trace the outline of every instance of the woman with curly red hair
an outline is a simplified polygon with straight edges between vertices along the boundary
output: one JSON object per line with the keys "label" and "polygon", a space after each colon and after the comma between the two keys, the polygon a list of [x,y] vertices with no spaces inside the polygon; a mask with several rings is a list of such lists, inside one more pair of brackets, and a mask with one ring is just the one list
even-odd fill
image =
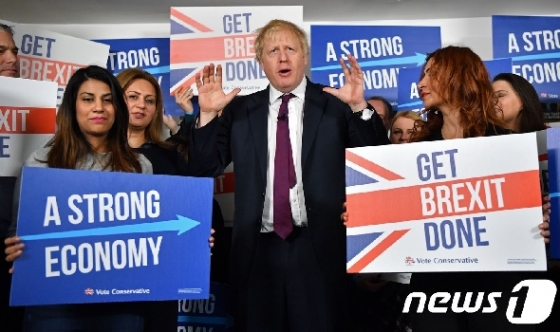
{"label": "woman with curly red hair", "polygon": [[[428,55],[421,79],[418,85],[427,115],[427,121],[412,134],[411,141],[429,141],[498,135],[510,133],[500,113],[496,111],[497,102],[488,73],[480,57],[467,47],[448,46]],[[507,320],[505,311],[508,306],[509,293],[517,283],[527,277],[524,272],[440,272],[438,273],[414,273],[411,279],[411,291],[416,292],[424,292],[428,297],[437,292],[462,293],[473,292],[475,299],[478,292],[502,292],[502,296],[496,299],[498,309],[493,313],[455,313],[449,310],[445,313],[411,313],[411,322],[414,332],[431,332],[436,331],[457,332],[470,331],[474,332],[485,331],[497,332],[534,331],[535,325],[513,325]],[[542,236],[548,241],[548,227],[549,203],[545,202],[543,206],[544,220],[539,226]],[[489,306],[485,298],[483,307]],[[460,304],[466,299],[462,298]]]}

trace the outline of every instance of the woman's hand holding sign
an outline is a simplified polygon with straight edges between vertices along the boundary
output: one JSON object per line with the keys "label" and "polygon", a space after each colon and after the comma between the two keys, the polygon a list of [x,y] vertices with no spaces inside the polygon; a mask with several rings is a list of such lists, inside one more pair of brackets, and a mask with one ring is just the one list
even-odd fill
{"label": "woman's hand holding sign", "polygon": [[[22,255],[22,251],[24,247],[24,244],[22,243],[20,238],[16,236],[12,237],[6,238],[4,242],[6,246],[5,252],[6,256],[6,261],[11,262],[12,262],[16,259]],[[11,267],[9,271],[11,274],[13,271],[13,267]]]}
{"label": "woman's hand holding sign", "polygon": [[541,231],[540,230],[540,234],[544,239],[544,243],[549,243],[549,239],[550,235],[549,227],[550,215],[551,211],[550,209],[551,205],[550,200],[550,196],[546,195],[547,196],[543,196],[543,203],[542,207],[543,211],[543,221],[538,227]]}

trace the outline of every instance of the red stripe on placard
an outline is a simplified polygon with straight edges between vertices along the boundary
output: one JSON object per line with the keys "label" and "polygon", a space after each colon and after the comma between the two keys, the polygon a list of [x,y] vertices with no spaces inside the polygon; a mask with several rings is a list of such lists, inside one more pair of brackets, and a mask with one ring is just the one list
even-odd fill
{"label": "red stripe on placard", "polygon": [[255,34],[248,34],[246,35],[234,35],[187,39],[177,40],[171,40],[171,50],[170,58],[172,64],[206,62],[245,59],[255,59],[254,43]]}
{"label": "red stripe on placard", "polygon": [[346,151],[346,160],[347,160],[365,169],[390,181],[395,180],[400,180],[405,178],[384,168],[360,156],[349,151]]}
{"label": "red stripe on placard", "polygon": [[0,133],[5,134],[51,134],[55,132],[56,124],[56,108],[38,108],[22,107],[0,106]]}
{"label": "red stripe on placard", "polygon": [[[393,223],[412,220],[430,219],[436,217],[446,217],[477,213],[537,207],[542,206],[541,198],[539,172],[538,170],[520,172],[457,180],[362,193],[347,195],[347,207],[349,218],[348,227]],[[425,204],[427,210],[423,213],[423,202],[422,197],[429,197],[430,191],[433,195],[433,205]],[[449,204],[443,199],[437,199],[439,192],[441,197],[445,197],[449,192]],[[503,180],[499,186],[489,181]],[[503,206],[499,206],[499,197],[503,202]],[[497,187],[501,189],[501,195],[499,196]],[[456,194],[453,194],[453,187],[456,187]],[[431,212],[435,206],[435,211]]]}
{"label": "red stripe on placard", "polygon": [[182,87],[186,88],[190,88],[196,81],[196,75],[197,73],[201,75],[202,77],[202,74],[203,70],[201,69],[197,71],[199,72],[195,72],[191,77],[181,84],[176,86],[177,87],[172,87],[170,94],[172,96],[174,96],[177,91]]}
{"label": "red stripe on placard", "polygon": [[190,17],[184,14],[178,10],[174,8],[171,8],[170,14],[185,23],[198,30],[202,32],[212,32],[212,30],[204,25],[196,21]]}
{"label": "red stripe on placard", "polygon": [[234,174],[232,173],[225,173],[222,175],[218,176],[215,180],[215,187],[214,194],[218,195],[221,194],[226,194],[233,193],[234,191]]}
{"label": "red stripe on placard", "polygon": [[352,273],[360,273],[363,269],[395,243],[410,230],[396,230],[390,234],[371,250],[367,253],[353,265],[347,268],[347,272]]}
{"label": "red stripe on placard", "polygon": [[547,161],[548,159],[548,155],[546,154],[542,154],[540,155],[539,156],[539,161]]}
{"label": "red stripe on placard", "polygon": [[86,67],[82,65],[42,58],[21,55],[19,56],[20,64],[20,77],[22,78],[41,81],[52,81],[62,86],[66,86],[72,75],[80,68]]}

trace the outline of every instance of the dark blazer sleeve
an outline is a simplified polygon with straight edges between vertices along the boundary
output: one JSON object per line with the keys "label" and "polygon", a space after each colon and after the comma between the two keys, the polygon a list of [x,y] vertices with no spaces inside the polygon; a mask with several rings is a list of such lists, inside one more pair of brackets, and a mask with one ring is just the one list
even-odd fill
{"label": "dark blazer sleeve", "polygon": [[352,113],[351,119],[349,125],[355,128],[349,128],[349,131],[356,130],[362,138],[366,141],[364,145],[360,145],[352,144],[352,147],[367,146],[373,146],[390,144],[387,131],[384,126],[382,120],[372,106],[368,104],[371,109],[374,110],[371,119],[367,120],[361,119],[361,112],[357,112],[355,113],[350,110]]}
{"label": "dark blazer sleeve", "polygon": [[231,126],[233,119],[233,110],[239,108],[244,99],[242,98],[236,98],[225,107],[220,117],[216,117],[202,128],[196,128],[196,123],[198,122],[198,118],[193,122],[189,142],[188,157],[189,155],[189,172],[198,176],[216,177],[222,174],[224,170],[231,162],[230,140]]}

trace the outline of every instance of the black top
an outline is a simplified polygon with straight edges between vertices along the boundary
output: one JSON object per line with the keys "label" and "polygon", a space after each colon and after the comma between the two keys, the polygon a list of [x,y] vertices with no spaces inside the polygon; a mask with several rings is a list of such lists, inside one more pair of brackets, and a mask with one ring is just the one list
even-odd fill
{"label": "black top", "polygon": [[[186,158],[178,151],[172,147],[168,148],[162,147],[151,142],[148,142],[133,150],[144,155],[152,164],[153,170],[153,174],[162,175],[194,176],[197,174],[192,174],[189,170]],[[213,200],[212,223],[212,228],[217,232],[214,236],[215,242],[212,252],[211,267],[211,281],[216,282],[227,282],[228,268],[228,259],[230,243],[229,232],[225,227],[223,216],[219,205],[216,200]],[[189,193],[176,193],[182,195],[188,200]]]}
{"label": "black top", "polygon": [[135,151],[144,155],[150,162],[153,168],[153,174],[166,175],[188,175],[188,165],[186,160],[175,148],[165,148],[151,142],[147,142],[138,148],[134,148]]}

